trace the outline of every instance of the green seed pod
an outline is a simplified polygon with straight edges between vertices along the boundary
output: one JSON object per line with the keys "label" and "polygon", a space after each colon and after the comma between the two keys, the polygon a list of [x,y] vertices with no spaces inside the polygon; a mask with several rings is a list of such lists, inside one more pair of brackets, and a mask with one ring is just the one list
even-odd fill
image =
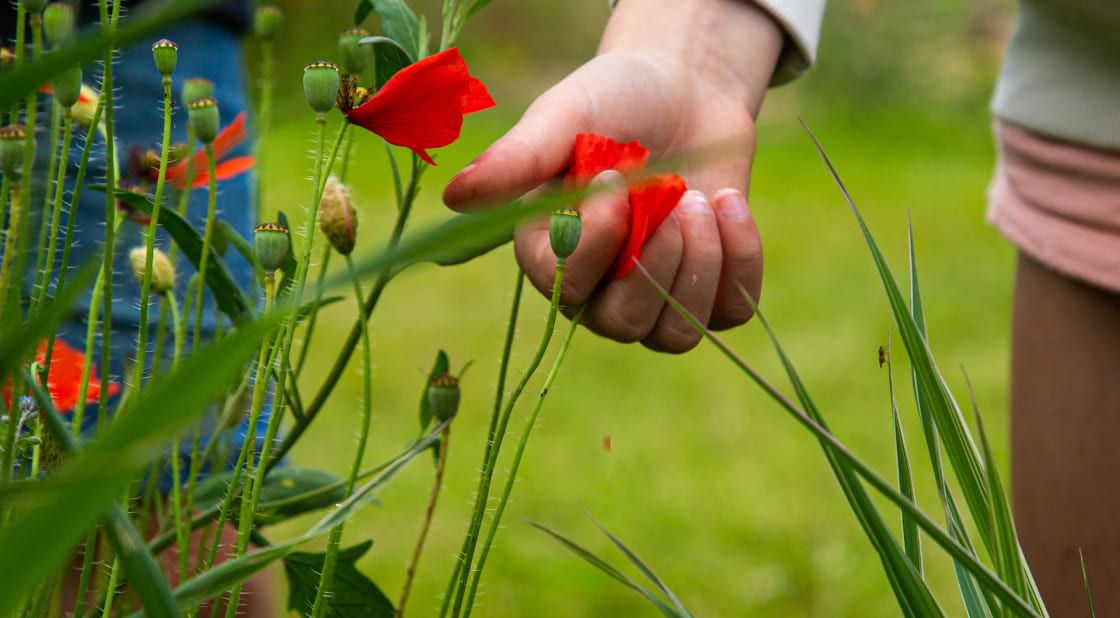
{"label": "green seed pod", "polygon": [[449,374],[442,374],[433,379],[429,385],[427,395],[430,408],[435,418],[442,422],[449,420],[456,415],[460,400],[460,390],[458,378]]}
{"label": "green seed pod", "polygon": [[70,108],[76,104],[81,94],[82,82],[82,71],[79,65],[65,70],[56,75],[51,81],[54,97],[59,104],[64,108]]}
{"label": "green seed pod", "polygon": [[564,208],[554,212],[550,217],[549,232],[550,243],[555,254],[558,258],[567,258],[576,250],[581,236],[582,228],[581,215],[579,211],[571,208]]}
{"label": "green seed pod", "polygon": [[189,107],[190,102],[200,99],[214,96],[214,84],[209,80],[202,78],[188,78],[183,81],[181,89],[181,103],[183,107]]}
{"label": "green seed pod", "polygon": [[[173,288],[175,279],[175,270],[167,254],[156,247],[153,252],[151,283],[151,290],[155,293],[161,295],[166,293]],[[136,247],[130,251],[129,258],[135,278],[139,281],[143,280],[146,262],[146,247]]]}
{"label": "green seed pod", "polygon": [[332,174],[327,180],[320,205],[320,227],[336,251],[343,255],[348,255],[353,251],[356,239],[357,217],[347,187]]}
{"label": "green seed pod", "polygon": [[254,231],[254,244],[257,260],[266,273],[271,274],[281,267],[287,257],[290,245],[289,232],[285,226],[279,223],[269,222],[257,226]]}
{"label": "green seed pod", "polygon": [[178,46],[173,42],[165,38],[154,43],[152,47],[153,58],[157,69],[164,78],[170,78],[176,68],[177,60]]}
{"label": "green seed pod", "polygon": [[338,50],[341,70],[344,74],[353,75],[361,74],[373,61],[373,47],[369,45],[362,45],[358,42],[364,37],[369,36],[369,32],[361,28],[352,28],[342,32],[338,40]]}
{"label": "green seed pod", "polygon": [[279,7],[275,6],[262,6],[257,9],[254,16],[254,33],[257,38],[263,41],[273,41],[278,34],[283,24],[283,13]]}
{"label": "green seed pod", "polygon": [[37,15],[42,12],[46,4],[46,0],[20,0],[20,3],[27,12],[32,15]]}
{"label": "green seed pod", "polygon": [[220,115],[216,100],[211,97],[206,97],[189,102],[187,107],[189,121],[194,129],[196,138],[204,144],[210,144],[217,136],[220,126]]}
{"label": "green seed pod", "polygon": [[338,66],[332,63],[319,61],[307,65],[304,70],[303,79],[303,85],[305,96],[309,104],[317,114],[326,114],[334,107],[340,84],[340,78]]}
{"label": "green seed pod", "polygon": [[75,19],[73,8],[69,5],[62,2],[53,2],[45,8],[43,18],[44,32],[49,43],[54,47],[59,47],[70,39],[74,31]]}
{"label": "green seed pod", "polygon": [[14,124],[0,128],[0,168],[6,176],[13,177],[17,175],[22,163],[24,143],[26,132],[24,125]]}

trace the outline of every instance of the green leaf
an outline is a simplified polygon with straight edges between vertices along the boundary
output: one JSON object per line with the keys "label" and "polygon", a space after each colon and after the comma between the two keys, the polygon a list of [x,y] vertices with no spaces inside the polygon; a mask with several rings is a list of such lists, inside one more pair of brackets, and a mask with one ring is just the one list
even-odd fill
{"label": "green leaf", "polygon": [[[206,285],[215,298],[218,308],[236,323],[243,323],[251,317],[251,305],[233,279],[213,245],[210,249],[210,257],[207,264]],[[201,259],[203,244],[203,238],[189,222],[173,209],[163,208],[160,213],[159,224],[171,237],[197,271]],[[152,197],[124,189],[117,189],[116,194],[118,199],[147,216],[152,213],[153,207]],[[89,185],[89,189],[104,192],[106,188],[104,185]]]}
{"label": "green leaf", "polygon": [[[367,15],[370,8],[377,13],[384,35],[397,41],[407,50],[409,57],[418,58],[419,28],[419,22],[416,15],[403,0],[365,0],[364,4],[368,6],[363,15],[359,13],[356,17]],[[363,11],[360,5],[359,12]]]}
{"label": "green leaf", "polygon": [[381,36],[363,38],[360,42],[374,45],[375,69],[375,85],[379,89],[395,74],[415,61],[414,57],[410,56],[408,51],[396,40]]}
{"label": "green leaf", "polygon": [[[891,355],[890,335],[888,331],[888,341],[885,351],[888,379],[889,392],[895,441],[896,461],[898,472],[898,481],[900,492],[911,501],[916,503],[915,492],[910,459],[898,409],[893,379],[893,365]],[[902,510],[901,517],[902,534],[905,552],[920,574],[923,570],[921,544],[916,523],[906,512]]]}
{"label": "green leaf", "polygon": [[128,19],[122,20],[122,26],[113,34],[102,34],[97,27],[84,29],[74,42],[19,67],[0,74],[0,108],[6,109],[63,71],[88,63],[91,58],[102,58],[108,49],[118,49],[145,38],[170,24],[183,19],[211,5],[216,4],[216,0],[165,0],[157,2],[148,2],[138,9],[130,12]]}
{"label": "green leaf", "polygon": [[687,618],[687,614],[683,614],[610,564],[585,548],[557,532],[539,523],[532,521],[527,521],[530,525],[547,534],[559,542],[581,559],[625,586],[641,595],[657,608],[663,615],[673,618]]}
{"label": "green leaf", "polygon": [[1091,592],[1083,552],[1079,547],[1079,555],[1082,574],[1085,591],[1089,610],[1090,618],[1095,618],[1096,616]]}
{"label": "green leaf", "polygon": [[490,4],[491,0],[475,0],[474,4],[470,8],[467,13],[467,17],[469,18],[474,16],[488,5]]}
{"label": "green leaf", "polygon": [[218,220],[215,230],[215,238],[220,237],[224,238],[228,243],[233,245],[236,251],[253,267],[257,281],[263,281],[264,277],[264,272],[257,260],[255,249],[252,244],[239,233],[226,220]]}
{"label": "green leaf", "polygon": [[39,342],[56,330],[59,323],[70,315],[70,311],[74,304],[86,291],[100,265],[99,257],[85,263],[50,302],[44,303],[39,309],[17,328],[7,330],[0,340],[0,377],[7,376],[14,372],[23,360],[29,360]]}
{"label": "green leaf", "polygon": [[372,4],[367,0],[359,0],[355,13],[354,21],[356,26],[359,26],[366,20],[373,9]]}
{"label": "green leaf", "polygon": [[284,275],[284,277],[278,293],[278,297],[288,297],[294,288],[294,277],[298,268],[298,264],[294,250],[295,245],[291,233],[291,226],[285,213],[282,210],[277,213],[278,222],[288,230],[287,234],[289,239],[288,250],[280,269]]}
{"label": "green leaf", "polygon": [[[337,618],[393,618],[395,610],[391,602],[377,585],[357,569],[356,563],[374,545],[371,539],[357,545],[339,550],[331,592],[332,598],[325,615]],[[312,553],[296,552],[284,558],[284,566],[289,585],[288,610],[298,612],[307,612],[313,605],[325,560],[325,552]]]}
{"label": "green leaf", "polygon": [[633,551],[610,532],[599,522],[592,519],[593,522],[627,558],[648,579],[664,594],[680,613],[685,616],[691,616],[691,614],[657,574]]}
{"label": "green leaf", "polygon": [[[272,470],[265,479],[254,520],[257,525],[272,525],[306,513],[330,507],[346,498],[345,488],[340,478],[329,472],[308,467],[288,466]],[[225,495],[232,477],[232,471],[210,477],[199,484],[196,491],[195,505],[199,509],[207,509],[218,505]]]}
{"label": "green leaf", "polygon": [[419,413],[419,419],[421,431],[425,430],[430,426],[433,417],[428,396],[428,392],[429,386],[434,379],[440,375],[449,373],[449,358],[445,351],[441,349],[438,352],[432,368],[428,375],[428,379],[424,382],[420,398]]}
{"label": "green leaf", "polygon": [[[469,238],[466,242],[458,246],[450,246],[427,257],[426,261],[442,266],[452,266],[468,262],[507,244],[513,240],[513,229],[502,229],[489,234],[481,234],[476,237]],[[461,217],[468,217],[473,215],[457,215]]]}

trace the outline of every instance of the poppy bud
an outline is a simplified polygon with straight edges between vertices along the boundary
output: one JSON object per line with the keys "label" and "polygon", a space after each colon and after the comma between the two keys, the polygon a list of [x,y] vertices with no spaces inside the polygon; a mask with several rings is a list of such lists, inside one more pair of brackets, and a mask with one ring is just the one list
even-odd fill
{"label": "poppy bud", "polygon": [[59,47],[68,41],[74,32],[75,16],[72,7],[62,2],[53,2],[44,9],[43,19],[44,31],[48,41],[53,47]]}
{"label": "poppy bud", "polygon": [[357,218],[347,187],[332,174],[327,180],[320,205],[320,227],[332,245],[340,254],[347,255],[351,253],[355,245]]}
{"label": "poppy bud", "polygon": [[176,68],[178,47],[174,42],[164,38],[153,44],[152,49],[154,62],[158,71],[165,79],[169,79]]}
{"label": "poppy bud", "polygon": [[158,175],[159,161],[159,154],[153,149],[148,149],[138,156],[138,166],[143,175],[148,175],[155,171]]}
{"label": "poppy bud", "polygon": [[459,407],[460,395],[459,378],[449,374],[442,374],[433,379],[429,385],[427,392],[428,402],[433,415],[441,422],[447,421],[455,416]]}
{"label": "poppy bud", "polygon": [[373,49],[371,45],[363,45],[359,43],[362,38],[369,36],[368,32],[361,28],[353,28],[342,31],[338,40],[338,50],[341,70],[345,74],[356,75],[361,73],[371,64],[373,57]]}
{"label": "poppy bud", "polygon": [[75,105],[80,97],[82,86],[82,70],[78,65],[69,69],[63,70],[51,80],[51,84],[54,97],[59,104],[64,108],[70,108]]}
{"label": "poppy bud", "polygon": [[579,211],[571,208],[564,208],[554,212],[550,217],[549,230],[550,243],[555,254],[559,259],[567,258],[576,250],[581,236],[582,228],[581,215]]}
{"label": "poppy bud", "polygon": [[[158,248],[153,248],[151,283],[151,290],[157,294],[165,294],[173,288],[175,279],[175,270],[168,256]],[[138,247],[130,251],[129,258],[134,275],[138,281],[142,281],[145,273],[146,248]]]}
{"label": "poppy bud", "polygon": [[189,102],[187,107],[189,120],[194,130],[196,138],[204,144],[210,144],[217,136],[220,126],[220,117],[216,99],[210,97],[206,97]]}
{"label": "poppy bud", "polygon": [[24,142],[26,135],[26,128],[22,125],[14,124],[0,128],[0,168],[6,176],[12,177],[16,175],[22,163]]}
{"label": "poppy bud", "polygon": [[289,231],[283,224],[272,222],[268,222],[257,226],[254,231],[254,244],[257,260],[266,273],[271,274],[281,267],[287,256],[290,246]]}
{"label": "poppy bud", "polygon": [[80,96],[77,103],[72,106],[72,114],[74,122],[79,126],[85,128],[89,128],[92,124],[96,109],[99,103],[99,94],[91,88],[82,84]]}
{"label": "poppy bud", "polygon": [[37,15],[42,12],[46,4],[46,0],[20,0],[20,3],[27,12],[33,15]]}
{"label": "poppy bud", "polygon": [[170,145],[168,156],[169,159],[168,164],[169,167],[185,159],[191,155],[185,143],[178,142]]}
{"label": "poppy bud", "polygon": [[183,81],[181,89],[181,104],[185,107],[189,107],[190,102],[200,99],[214,96],[214,84],[209,80],[202,78],[188,78]]}
{"label": "poppy bud", "polygon": [[264,6],[258,8],[255,13],[254,20],[254,32],[256,37],[263,41],[271,41],[275,39],[283,23],[283,14],[280,8],[276,6]]}
{"label": "poppy bud", "polygon": [[314,111],[318,114],[323,115],[327,113],[334,107],[340,83],[339,71],[337,65],[328,62],[318,61],[305,66],[303,77],[303,86],[306,99]]}
{"label": "poppy bud", "polygon": [[5,47],[0,47],[0,70],[6,70],[14,64],[15,56],[12,51]]}

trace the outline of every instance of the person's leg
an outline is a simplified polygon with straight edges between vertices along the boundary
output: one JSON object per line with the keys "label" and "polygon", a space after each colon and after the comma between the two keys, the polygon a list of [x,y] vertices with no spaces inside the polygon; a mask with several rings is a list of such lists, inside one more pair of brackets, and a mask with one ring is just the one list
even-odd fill
{"label": "person's leg", "polygon": [[1088,616],[1078,551],[1083,550],[1097,616],[1120,616],[1120,546],[1120,295],[1070,279],[1020,253],[1016,278],[1012,334],[1011,419],[1012,481],[1014,513],[1023,549],[1052,616]]}

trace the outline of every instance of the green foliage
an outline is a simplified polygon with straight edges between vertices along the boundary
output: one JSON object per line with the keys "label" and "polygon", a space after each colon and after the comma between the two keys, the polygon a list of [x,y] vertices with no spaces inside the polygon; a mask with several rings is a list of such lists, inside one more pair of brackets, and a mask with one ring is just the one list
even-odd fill
{"label": "green foliage", "polygon": [[433,416],[430,401],[428,395],[429,385],[436,377],[450,372],[449,359],[444,350],[440,350],[437,354],[432,368],[428,375],[427,379],[424,383],[421,392],[419,408],[419,416],[420,430],[424,431],[430,426]]}
{"label": "green foliage", "polygon": [[[357,569],[356,562],[369,551],[373,544],[372,539],[338,551],[332,587],[332,598],[325,615],[340,618],[391,618],[394,614],[394,608],[391,602],[376,584]],[[306,611],[313,605],[325,558],[325,552],[310,553],[296,552],[284,558],[284,568],[289,584],[288,610],[298,612]]]}
{"label": "green foliage", "polygon": [[[289,466],[277,469],[266,477],[254,519],[257,526],[273,525],[303,514],[326,508],[339,502],[345,498],[344,484],[338,476],[323,470],[297,466]],[[233,476],[232,471],[210,477],[198,485],[195,498],[195,506],[203,509],[216,507],[220,503]]]}
{"label": "green foliage", "polygon": [[418,20],[416,15],[403,0],[363,0],[359,3],[355,16],[355,24],[361,24],[372,10],[376,12],[381,24],[382,32],[388,37],[400,43],[404,48],[410,58],[418,59],[420,46],[420,29]]}

